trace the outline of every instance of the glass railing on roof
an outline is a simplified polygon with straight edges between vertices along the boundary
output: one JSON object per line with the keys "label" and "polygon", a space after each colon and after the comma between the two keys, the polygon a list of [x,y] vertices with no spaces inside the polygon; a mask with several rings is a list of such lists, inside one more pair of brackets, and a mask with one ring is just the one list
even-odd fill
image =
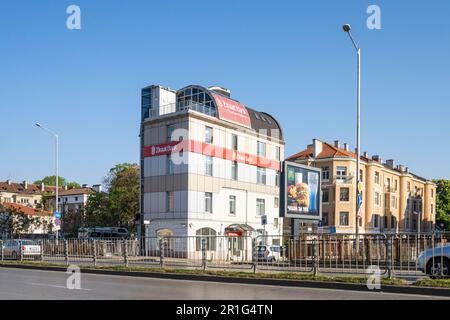
{"label": "glass railing on roof", "polygon": [[190,110],[193,110],[211,116],[216,117],[216,111],[215,107],[204,103],[200,103],[189,100],[190,101],[180,101],[177,103],[173,103],[161,106],[158,108],[150,109],[148,115],[148,119],[156,118],[163,115],[168,114]]}

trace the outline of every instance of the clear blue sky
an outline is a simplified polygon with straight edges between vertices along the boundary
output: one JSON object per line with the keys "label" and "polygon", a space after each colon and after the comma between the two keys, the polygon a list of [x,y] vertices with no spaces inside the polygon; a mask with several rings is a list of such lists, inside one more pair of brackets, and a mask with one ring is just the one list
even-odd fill
{"label": "clear blue sky", "polygon": [[[97,184],[113,165],[122,162],[138,162],[139,146],[140,88],[150,84],[160,84],[177,89],[189,84],[220,85],[231,89],[233,97],[253,108],[271,113],[282,123],[287,143],[286,156],[301,150],[315,137],[330,141],[338,139],[355,147],[355,52],[341,25],[346,22],[352,25],[354,35],[362,48],[362,150],[409,166],[412,171],[428,178],[450,178],[450,19],[450,0],[420,1],[212,1],[208,0],[178,1],[96,1],[88,0],[30,1],[8,0],[0,3],[0,106],[2,125],[0,144],[0,180],[31,181],[53,173],[53,147],[51,137],[33,126],[38,120],[59,133],[61,141],[61,176],[82,183]],[[82,29],[71,31],[66,28],[66,7],[71,4],[80,5],[82,13]],[[382,30],[370,30],[366,27],[367,7],[371,4],[380,5],[382,12]]]}

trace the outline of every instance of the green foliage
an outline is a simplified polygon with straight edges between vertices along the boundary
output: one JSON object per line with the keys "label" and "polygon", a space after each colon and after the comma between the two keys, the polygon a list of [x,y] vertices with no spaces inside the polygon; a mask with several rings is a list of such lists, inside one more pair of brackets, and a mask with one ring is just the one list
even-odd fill
{"label": "green foliage", "polygon": [[437,185],[436,196],[436,223],[439,227],[443,224],[445,230],[450,230],[450,180],[441,179],[432,181]]}
{"label": "green foliage", "polygon": [[12,237],[18,237],[24,233],[28,233],[31,227],[37,228],[41,226],[41,220],[37,217],[32,217],[25,214],[12,208],[5,207],[0,204],[0,234],[5,233]]}
{"label": "green foliage", "polygon": [[90,196],[86,208],[86,220],[88,226],[93,226],[126,227],[131,232],[135,232],[135,216],[139,209],[139,192],[140,170],[137,164],[124,163],[117,165],[110,170],[104,180],[104,184],[109,193],[96,193]]}
{"label": "green foliage", "polygon": [[[39,184],[43,183],[48,186],[55,186],[56,184],[56,176],[54,175],[50,176],[47,176],[44,178],[40,180],[35,181],[34,184]],[[58,184],[59,186],[63,186],[67,185],[69,189],[80,188],[80,186],[78,183],[74,182],[70,182],[68,181],[64,178],[59,176],[58,179]]]}

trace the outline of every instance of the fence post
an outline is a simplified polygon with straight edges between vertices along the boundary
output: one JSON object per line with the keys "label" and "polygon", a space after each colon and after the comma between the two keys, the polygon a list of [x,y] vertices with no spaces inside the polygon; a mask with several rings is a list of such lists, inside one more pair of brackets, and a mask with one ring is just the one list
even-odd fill
{"label": "fence post", "polygon": [[313,239],[313,259],[313,270],[314,276],[318,276],[318,241],[315,239]]}
{"label": "fence post", "polygon": [[65,261],[66,265],[69,265],[69,261],[68,246],[68,241],[66,240],[64,240],[64,253]]}
{"label": "fence post", "polygon": [[1,260],[3,263],[4,257],[3,242],[3,240],[0,240],[0,250]]}
{"label": "fence post", "polygon": [[393,256],[392,247],[393,246],[392,235],[388,236],[387,237],[387,264],[388,278],[391,279],[392,279],[393,276],[392,271],[393,263],[392,265],[393,260]]}
{"label": "fence post", "polygon": [[123,249],[124,255],[124,263],[127,268],[129,264],[128,257],[128,250],[127,241],[125,238],[123,243],[124,247],[124,251]]}
{"label": "fence post", "polygon": [[163,248],[164,248],[163,238],[159,238],[159,244],[160,260],[160,268],[163,269],[164,267],[164,252]]}
{"label": "fence post", "polygon": [[20,261],[23,261],[23,253],[22,246],[22,242],[19,242],[19,255]]}
{"label": "fence post", "polygon": [[92,243],[93,260],[94,266],[98,265],[97,264],[97,251],[96,240],[93,240]]}
{"label": "fence post", "polygon": [[43,262],[44,260],[44,240],[41,240],[40,243],[40,261]]}
{"label": "fence post", "polygon": [[254,238],[252,240],[252,259],[253,269],[253,273],[256,273],[257,265],[257,257],[256,246],[257,240],[258,239]]}
{"label": "fence post", "polygon": [[202,266],[203,270],[206,270],[206,240],[204,237],[202,240]]}

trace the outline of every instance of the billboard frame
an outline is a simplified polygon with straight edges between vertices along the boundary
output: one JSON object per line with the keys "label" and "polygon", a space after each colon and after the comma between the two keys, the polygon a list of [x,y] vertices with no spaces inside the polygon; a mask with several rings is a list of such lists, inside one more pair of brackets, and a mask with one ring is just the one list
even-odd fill
{"label": "billboard frame", "polygon": [[[287,218],[301,219],[305,222],[314,223],[322,220],[322,178],[321,174],[322,170],[319,168],[309,166],[300,164],[295,162],[287,161],[283,161],[281,168],[282,168],[280,190],[280,217]],[[292,213],[287,212],[287,179],[286,174],[288,165],[289,166],[300,168],[309,171],[318,173],[319,178],[318,183],[318,213],[314,215],[310,214]]]}

